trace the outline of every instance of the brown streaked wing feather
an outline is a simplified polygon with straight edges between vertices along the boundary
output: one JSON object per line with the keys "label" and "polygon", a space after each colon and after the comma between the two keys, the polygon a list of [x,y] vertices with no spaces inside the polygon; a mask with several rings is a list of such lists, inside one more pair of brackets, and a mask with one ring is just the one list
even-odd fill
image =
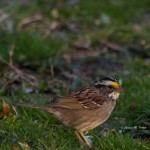
{"label": "brown streaked wing feather", "polygon": [[86,87],[80,88],[72,92],[66,96],[63,97],[59,97],[57,103],[56,101],[56,105],[61,107],[62,106],[66,106],[71,109],[84,109],[82,108],[89,109],[93,109],[100,108],[103,103],[106,99],[106,97],[98,92],[96,88],[94,87],[84,86]]}
{"label": "brown streaked wing feather", "polygon": [[68,95],[66,96],[58,97],[58,99],[57,99],[55,104],[54,105],[61,108],[63,107],[61,106],[65,106],[69,108],[70,109],[82,109],[82,107],[77,101],[74,97],[73,95]]}
{"label": "brown streaked wing feather", "polygon": [[93,87],[85,86],[87,87],[83,87],[82,89],[77,90],[73,92],[74,94],[74,96],[81,105],[83,107],[87,109],[91,109],[100,108],[103,103],[106,99],[106,97],[102,94],[100,94],[98,90],[94,87]]}

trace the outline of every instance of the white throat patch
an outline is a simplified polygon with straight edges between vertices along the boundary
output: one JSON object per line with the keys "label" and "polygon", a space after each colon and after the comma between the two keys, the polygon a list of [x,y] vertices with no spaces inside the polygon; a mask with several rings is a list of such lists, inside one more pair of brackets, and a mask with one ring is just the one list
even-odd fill
{"label": "white throat patch", "polygon": [[109,98],[110,98],[115,100],[119,97],[120,93],[115,91],[109,94]]}

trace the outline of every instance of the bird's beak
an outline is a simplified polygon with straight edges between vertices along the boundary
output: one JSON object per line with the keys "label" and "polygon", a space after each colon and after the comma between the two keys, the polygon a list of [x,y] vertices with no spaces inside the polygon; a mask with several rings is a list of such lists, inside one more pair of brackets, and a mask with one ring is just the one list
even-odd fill
{"label": "bird's beak", "polygon": [[121,86],[116,90],[121,93],[122,91],[123,93],[123,88]]}
{"label": "bird's beak", "polygon": [[121,93],[122,91],[123,93],[123,89],[122,86],[117,87],[119,88],[115,88],[117,92]]}

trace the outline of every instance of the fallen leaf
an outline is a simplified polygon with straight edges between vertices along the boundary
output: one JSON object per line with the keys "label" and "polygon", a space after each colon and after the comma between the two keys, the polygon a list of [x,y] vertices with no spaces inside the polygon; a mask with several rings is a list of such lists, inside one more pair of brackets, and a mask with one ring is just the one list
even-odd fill
{"label": "fallen leaf", "polygon": [[54,18],[58,18],[59,16],[58,10],[57,9],[53,9],[51,12],[51,16]]}
{"label": "fallen leaf", "polygon": [[49,28],[52,32],[53,31],[57,29],[62,25],[59,24],[61,23],[57,21],[53,21],[50,25]]}
{"label": "fallen leaf", "polygon": [[82,59],[88,57],[96,57],[100,55],[102,52],[103,54],[103,52],[99,50],[95,50],[91,48],[82,46],[80,45],[70,45],[70,47],[72,50],[63,54],[64,59],[65,58],[69,58],[67,57],[74,59]]}
{"label": "fallen leaf", "polygon": [[59,21],[54,21],[50,23],[47,27],[48,28],[44,28],[47,30],[45,30],[47,35],[51,34],[53,32],[61,27],[61,25]]}
{"label": "fallen leaf", "polygon": [[121,52],[125,51],[125,47],[122,46],[118,44],[112,42],[104,41],[103,43],[105,44],[108,49],[116,52]]}
{"label": "fallen leaf", "polygon": [[39,22],[42,22],[43,18],[44,17],[40,14],[35,14],[37,15],[34,15],[24,19],[19,23],[18,27],[20,28],[24,28],[31,24]]}
{"label": "fallen leaf", "polygon": [[3,99],[2,108],[3,106],[3,110],[0,114],[0,118],[4,118],[8,116],[10,112],[10,107]]}
{"label": "fallen leaf", "polygon": [[20,148],[18,147],[12,147],[11,150],[20,150]]}

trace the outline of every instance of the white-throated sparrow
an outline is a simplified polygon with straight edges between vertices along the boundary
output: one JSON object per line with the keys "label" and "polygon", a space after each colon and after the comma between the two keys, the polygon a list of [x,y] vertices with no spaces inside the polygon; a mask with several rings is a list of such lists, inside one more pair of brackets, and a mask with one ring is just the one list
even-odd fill
{"label": "white-throated sparrow", "polygon": [[65,96],[60,97],[56,98],[55,102],[51,104],[47,105],[39,104],[17,103],[15,105],[42,109],[52,114],[58,118],[64,123],[69,126],[75,129],[75,133],[81,143],[83,143],[83,139],[85,141],[89,148],[91,148],[91,145],[86,138],[83,133],[84,132],[94,128],[105,122],[107,120],[115,106],[117,98],[118,98],[121,91],[122,91],[122,87],[121,83],[117,80],[113,78],[109,77],[105,77],[96,81],[93,86],[85,86],[81,88],[79,88],[70,93]]}

